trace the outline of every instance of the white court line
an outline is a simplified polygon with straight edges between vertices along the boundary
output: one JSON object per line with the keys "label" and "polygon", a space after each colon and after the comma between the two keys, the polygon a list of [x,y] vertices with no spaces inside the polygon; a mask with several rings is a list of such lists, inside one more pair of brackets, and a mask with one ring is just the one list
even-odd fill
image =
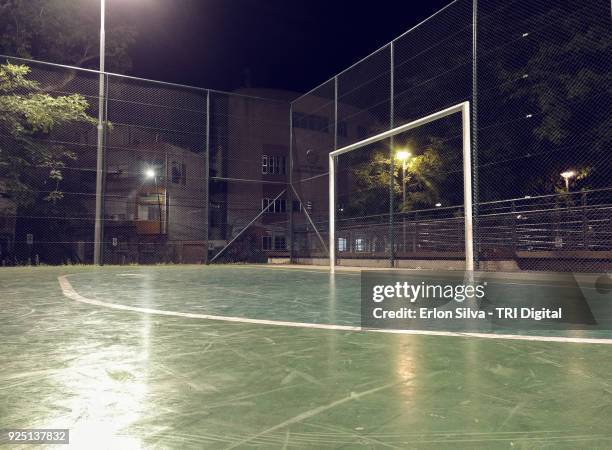
{"label": "white court line", "polygon": [[67,277],[72,275],[61,275],[58,279],[63,295],[73,300],[83,303],[113,309],[168,316],[253,324],[299,328],[317,329],[358,332],[371,332],[395,334],[467,337],[475,337],[489,339],[523,340],[528,341],[599,344],[612,345],[612,339],[585,338],[569,337],[520,335],[485,333],[465,333],[441,331],[419,330],[373,329],[364,329],[360,327],[343,325],[322,324],[260,319],[181,312],[131,306],[113,303],[87,298],[79,294],[72,286]]}

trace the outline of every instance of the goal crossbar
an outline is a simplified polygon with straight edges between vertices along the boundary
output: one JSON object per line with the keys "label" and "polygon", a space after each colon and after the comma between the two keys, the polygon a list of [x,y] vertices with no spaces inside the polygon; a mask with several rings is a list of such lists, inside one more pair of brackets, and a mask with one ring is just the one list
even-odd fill
{"label": "goal crossbar", "polygon": [[329,153],[329,243],[330,271],[334,273],[336,264],[335,222],[336,208],[336,160],[338,156],[355,150],[376,142],[419,127],[453,114],[460,113],[462,118],[463,175],[464,195],[465,255],[466,270],[473,271],[474,267],[472,195],[471,148],[470,111],[470,103],[466,101],[378,134],[341,148]]}

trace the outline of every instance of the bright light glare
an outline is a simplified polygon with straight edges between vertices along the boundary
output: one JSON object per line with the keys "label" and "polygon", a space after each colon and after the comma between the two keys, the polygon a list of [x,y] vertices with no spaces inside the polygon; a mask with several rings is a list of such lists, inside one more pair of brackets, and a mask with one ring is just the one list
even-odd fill
{"label": "bright light glare", "polygon": [[436,207],[440,207],[443,205],[440,203],[436,203],[435,205]]}
{"label": "bright light glare", "polygon": [[560,176],[567,180],[576,176],[576,172],[572,170],[568,170],[568,171],[563,172],[559,175],[562,175]]}
{"label": "bright light glare", "polygon": [[145,170],[145,177],[150,179],[155,177],[155,170],[151,168],[149,168]]}
{"label": "bright light glare", "polygon": [[408,159],[411,155],[409,151],[403,150],[396,152],[396,159],[400,161],[404,161]]}

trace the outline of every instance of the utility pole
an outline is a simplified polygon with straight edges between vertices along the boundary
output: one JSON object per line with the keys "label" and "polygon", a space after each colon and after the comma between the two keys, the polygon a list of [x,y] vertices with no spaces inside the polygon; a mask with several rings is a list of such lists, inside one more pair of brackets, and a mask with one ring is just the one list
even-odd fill
{"label": "utility pole", "polygon": [[100,42],[99,65],[99,95],[97,135],[97,151],[96,174],[95,220],[94,229],[94,265],[102,265],[102,260],[103,208],[102,195],[103,195],[104,159],[103,138],[104,140],[104,123],[105,69],[105,0],[101,0],[100,5]]}

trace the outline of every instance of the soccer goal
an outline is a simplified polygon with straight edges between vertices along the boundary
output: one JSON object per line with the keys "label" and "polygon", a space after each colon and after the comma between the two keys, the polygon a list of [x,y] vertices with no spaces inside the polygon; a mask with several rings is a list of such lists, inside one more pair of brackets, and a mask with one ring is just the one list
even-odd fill
{"label": "soccer goal", "polygon": [[[459,207],[463,206],[463,223],[459,222],[464,235],[456,237],[463,240],[460,256],[465,256],[465,269],[470,271],[474,269],[474,258],[472,212],[472,182],[470,132],[470,104],[466,101],[370,137],[335,150],[329,154],[329,244],[330,270],[334,272],[337,262],[337,252],[346,252],[347,238],[338,236],[338,213],[345,214],[346,200],[338,200],[338,161],[341,156],[346,166],[360,160],[359,153],[367,155],[373,152],[376,146],[388,148],[391,153],[387,161],[391,171],[390,180],[395,179],[393,159],[397,157],[394,145],[400,135],[413,130],[412,132],[454,115],[458,115],[461,131],[457,133],[463,155],[457,155],[457,158],[462,158],[462,164],[458,161],[456,171],[463,179],[463,205],[459,199]],[[386,213],[381,212],[388,206],[383,206],[378,211],[375,203],[364,206],[364,202],[358,202],[362,210],[371,208],[374,213],[363,215],[381,217],[386,214],[389,219],[388,223],[384,223],[387,218],[379,220],[378,229],[389,228],[390,242],[380,237],[371,239],[351,237],[351,251],[360,251],[367,241],[373,250],[378,245],[380,253],[389,253],[393,255],[396,250],[393,227],[399,225],[394,223],[393,200],[390,200],[391,206]],[[381,176],[382,170],[377,174],[371,174],[372,168],[377,162],[364,163],[359,170],[362,177],[370,177],[369,184],[377,176]],[[438,219],[438,227],[446,221],[461,220],[460,216],[447,219]],[[403,184],[408,179],[405,168],[401,178]],[[453,190],[461,192],[461,187],[461,178]],[[404,201],[402,208],[406,205],[406,188],[404,184],[403,191]],[[393,181],[391,181],[391,195],[393,196]],[[402,245],[406,246],[405,237]],[[435,206],[442,206],[439,202]],[[404,234],[406,226],[404,222]]]}

